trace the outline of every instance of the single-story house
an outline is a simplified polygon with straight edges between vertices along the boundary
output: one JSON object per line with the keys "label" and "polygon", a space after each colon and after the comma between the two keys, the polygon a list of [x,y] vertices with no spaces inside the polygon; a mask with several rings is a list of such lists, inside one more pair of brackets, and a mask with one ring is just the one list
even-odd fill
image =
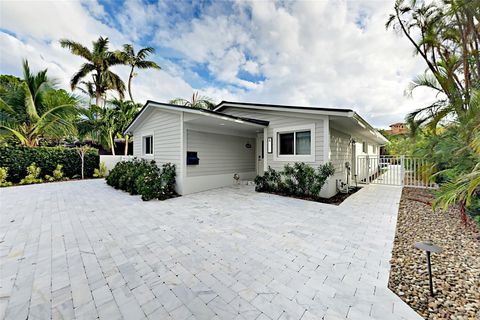
{"label": "single-story house", "polygon": [[133,155],[139,158],[154,159],[159,165],[169,162],[176,165],[177,192],[182,195],[235,184],[234,173],[242,180],[253,180],[256,175],[261,175],[270,167],[280,170],[288,163],[304,162],[315,167],[328,162],[333,162],[336,171],[334,176],[328,180],[321,193],[323,197],[330,197],[337,193],[337,186],[340,182],[355,181],[356,159],[359,155],[378,155],[380,147],[388,141],[382,135],[351,109],[322,108],[235,102],[222,101],[214,110],[197,109],[151,101],[148,101],[129,126],[126,131],[134,136]]}

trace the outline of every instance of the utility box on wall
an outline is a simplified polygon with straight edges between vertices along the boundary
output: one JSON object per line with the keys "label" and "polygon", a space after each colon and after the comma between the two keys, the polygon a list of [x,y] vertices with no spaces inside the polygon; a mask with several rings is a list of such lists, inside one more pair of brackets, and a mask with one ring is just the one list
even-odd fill
{"label": "utility box on wall", "polygon": [[197,155],[197,152],[189,151],[187,151],[187,163],[185,164],[190,165],[198,165],[199,163],[199,159]]}

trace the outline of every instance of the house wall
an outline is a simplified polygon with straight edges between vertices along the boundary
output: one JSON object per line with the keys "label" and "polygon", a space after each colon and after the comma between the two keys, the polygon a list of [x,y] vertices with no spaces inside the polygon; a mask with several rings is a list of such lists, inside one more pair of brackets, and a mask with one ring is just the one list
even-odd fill
{"label": "house wall", "polygon": [[349,174],[350,173],[347,169],[345,165],[346,162],[349,162],[351,168],[352,158],[352,152],[351,135],[347,133],[334,128],[330,127],[330,160],[334,166],[335,170],[335,173],[331,179],[330,177],[328,185],[323,191],[323,195],[327,197],[333,196],[337,191],[337,180],[339,185],[341,181],[342,182],[346,183],[348,179],[349,184],[351,181]]}
{"label": "house wall", "polygon": [[[243,117],[269,121],[269,125],[267,129],[267,137],[274,137],[274,153],[267,154],[267,165],[276,170],[282,170],[285,165],[296,161],[304,162],[316,167],[324,163],[325,163],[324,144],[325,135],[324,130],[325,121],[329,121],[327,117],[321,115],[309,114],[308,115],[300,113],[263,110],[256,110],[244,108],[228,107],[221,111],[226,114]],[[274,130],[283,128],[296,127],[304,125],[308,126],[314,124],[315,132],[315,148],[315,157],[314,161],[291,160],[289,161],[275,159],[276,139],[274,135]]]}
{"label": "house wall", "polygon": [[[170,111],[158,109],[154,109],[144,116],[146,117],[133,132],[134,138],[133,149],[133,153],[135,157],[155,160],[158,166],[167,163],[175,164],[176,168],[177,192],[181,193],[182,179],[182,168],[180,159],[181,149],[181,139],[182,133],[181,118],[182,112]],[[143,154],[143,136],[153,135],[153,141],[154,147],[152,156]]]}
{"label": "house wall", "polygon": [[[255,138],[215,133],[189,129],[187,127],[186,132],[186,151],[196,151],[199,159],[199,165],[186,165],[186,174],[184,186],[184,194],[186,194],[231,185],[235,182],[232,176],[236,173],[239,174],[241,180],[252,180],[255,176]],[[250,148],[245,147],[249,144]]]}

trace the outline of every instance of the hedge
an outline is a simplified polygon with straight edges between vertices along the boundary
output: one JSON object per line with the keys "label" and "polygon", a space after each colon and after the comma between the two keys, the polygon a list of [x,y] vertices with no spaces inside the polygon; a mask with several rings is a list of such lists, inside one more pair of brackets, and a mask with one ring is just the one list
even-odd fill
{"label": "hedge", "polygon": [[[57,164],[63,165],[64,177],[72,178],[81,176],[81,159],[75,148],[55,147],[14,147],[8,146],[6,147],[0,147],[0,167],[4,167],[8,168],[8,180],[16,184],[27,175],[27,167],[34,162],[41,170],[40,176],[51,175],[56,168]],[[99,157],[97,149],[91,149],[86,153],[84,158],[85,164],[85,177],[93,177],[94,169],[99,167]]]}

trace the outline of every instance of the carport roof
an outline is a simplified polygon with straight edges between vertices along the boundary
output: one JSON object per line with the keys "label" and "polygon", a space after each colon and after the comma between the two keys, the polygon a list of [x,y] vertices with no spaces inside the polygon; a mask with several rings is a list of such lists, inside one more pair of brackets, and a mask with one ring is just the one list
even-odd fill
{"label": "carport roof", "polygon": [[262,127],[266,127],[269,125],[269,121],[261,120],[250,118],[241,117],[230,115],[223,113],[205,109],[200,109],[177,105],[158,102],[150,100],[148,100],[138,114],[134,118],[125,131],[126,132],[131,132],[145,111],[150,106],[168,110],[179,111],[207,116],[208,117],[220,118],[228,121],[234,121],[238,123],[247,123],[256,126]]}

